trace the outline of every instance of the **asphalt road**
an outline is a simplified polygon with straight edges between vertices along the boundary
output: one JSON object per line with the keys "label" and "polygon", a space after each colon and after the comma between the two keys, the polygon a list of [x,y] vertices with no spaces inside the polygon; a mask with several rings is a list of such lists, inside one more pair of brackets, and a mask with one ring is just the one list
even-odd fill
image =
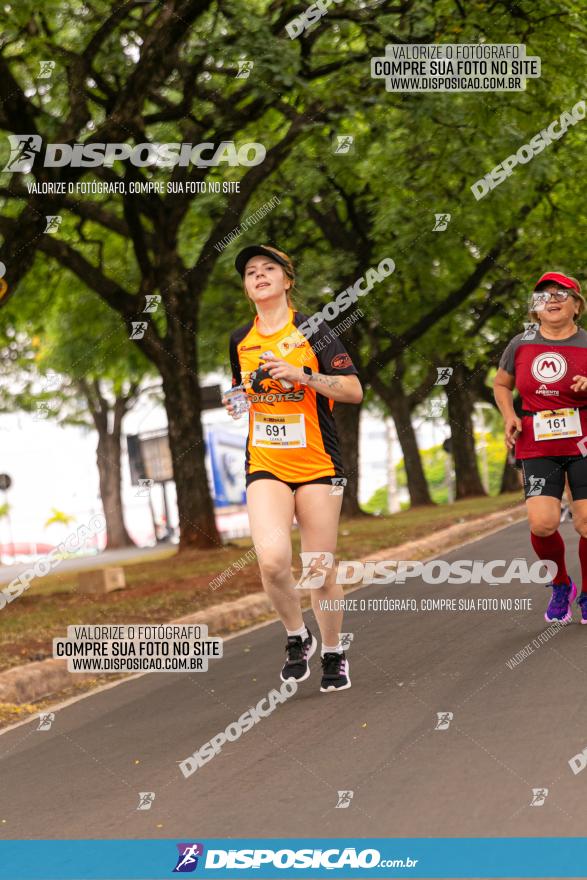
{"label": "asphalt road", "polygon": [[[449,612],[355,612],[347,616],[344,630],[355,633],[350,655],[353,689],[336,694],[319,693],[319,665],[314,658],[312,675],[291,698],[189,778],[180,773],[178,763],[225,728],[278,684],[283,637],[279,624],[270,624],[226,641],[224,659],[212,663],[206,674],[148,674],[95,694],[59,710],[51,730],[39,733],[36,720],[0,735],[0,836],[7,838],[181,838],[232,837],[570,836],[582,833],[587,772],[574,775],[567,762],[587,745],[587,694],[582,678],[587,670],[587,628],[574,624],[563,629],[512,670],[505,663],[548,627],[543,618],[548,592],[538,585],[431,586],[416,582],[405,586],[369,587],[353,597],[478,598],[532,597],[531,611]],[[446,560],[533,557],[525,524],[518,524],[446,555]],[[571,572],[577,575],[576,542],[571,524],[561,527],[570,547]],[[136,810],[140,791],[156,793],[151,810]],[[454,713],[448,730],[435,730],[438,712]],[[338,790],[354,792],[349,808],[336,808]],[[549,790],[543,805],[530,806],[535,788]]]}

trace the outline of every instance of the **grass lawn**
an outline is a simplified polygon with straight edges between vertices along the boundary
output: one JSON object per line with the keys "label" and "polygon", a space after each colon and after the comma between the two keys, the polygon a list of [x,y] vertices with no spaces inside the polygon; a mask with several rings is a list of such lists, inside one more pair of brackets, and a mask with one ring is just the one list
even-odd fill
{"label": "grass lawn", "polygon": [[[242,568],[232,567],[252,546],[249,539],[240,539],[219,550],[178,553],[175,548],[165,551],[155,559],[124,564],[127,588],[104,596],[94,597],[78,594],[76,572],[58,573],[33,581],[29,590],[0,611],[0,671],[31,661],[51,657],[51,638],[65,634],[67,625],[164,622],[262,589],[255,557],[249,556]],[[342,519],[340,527],[338,556],[342,559],[356,559],[368,556],[372,552],[430,535],[437,530],[520,504],[520,493],[515,493],[406,511],[388,516]],[[211,580],[230,567],[233,575],[215,590],[210,586]],[[299,537],[296,530],[294,534],[294,555],[299,549]]]}

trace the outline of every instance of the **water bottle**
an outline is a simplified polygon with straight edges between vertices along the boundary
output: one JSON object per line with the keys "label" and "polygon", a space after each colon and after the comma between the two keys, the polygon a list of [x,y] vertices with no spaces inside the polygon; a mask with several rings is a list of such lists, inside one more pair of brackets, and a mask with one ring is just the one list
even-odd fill
{"label": "water bottle", "polygon": [[[293,389],[293,384],[288,381],[281,379],[278,380],[284,389],[288,391]],[[273,357],[273,352],[269,351],[265,351],[261,356],[262,360],[268,356]]]}

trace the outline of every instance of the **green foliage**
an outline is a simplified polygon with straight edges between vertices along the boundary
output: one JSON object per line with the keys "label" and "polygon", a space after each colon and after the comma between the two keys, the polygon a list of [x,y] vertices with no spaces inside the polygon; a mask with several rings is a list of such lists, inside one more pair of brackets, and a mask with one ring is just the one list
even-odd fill
{"label": "green foliage", "polygon": [[39,253],[32,269],[22,281],[18,299],[10,301],[5,309],[0,310],[0,410],[37,412],[41,406],[46,416],[68,424],[88,427],[93,426],[87,400],[80,390],[79,380],[99,381],[103,393],[110,401],[126,393],[130,385],[155,374],[153,367],[138,348],[129,341],[126,329],[119,316],[98,297],[78,282],[70,273],[59,266],[51,265],[51,284],[46,283],[48,263]]}
{"label": "green foliage", "polygon": [[[447,475],[452,467],[452,458],[443,451],[442,446],[436,446],[420,451],[425,475],[433,502],[440,504],[448,503],[449,497],[447,482]],[[487,442],[487,458],[489,482],[489,495],[495,495],[499,493],[506,454],[505,446],[502,434],[492,435],[488,433],[482,437],[476,433],[477,461],[480,473],[484,475],[481,445]],[[370,513],[388,514],[387,486],[383,486],[375,491],[363,508]],[[403,459],[396,466],[396,476],[398,488],[406,488],[407,482]],[[402,503],[402,508],[410,506]]]}

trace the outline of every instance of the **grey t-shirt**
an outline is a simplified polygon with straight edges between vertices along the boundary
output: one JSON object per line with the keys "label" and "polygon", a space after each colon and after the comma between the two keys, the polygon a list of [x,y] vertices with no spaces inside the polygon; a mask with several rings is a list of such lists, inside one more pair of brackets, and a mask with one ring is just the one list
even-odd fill
{"label": "grey t-shirt", "polygon": [[521,345],[537,346],[539,345],[557,349],[568,346],[578,348],[587,348],[587,331],[579,327],[576,333],[569,337],[564,339],[553,340],[547,339],[541,334],[539,330],[535,331],[527,330],[519,334],[512,339],[504,350],[498,366],[514,376],[516,371],[516,355]]}

